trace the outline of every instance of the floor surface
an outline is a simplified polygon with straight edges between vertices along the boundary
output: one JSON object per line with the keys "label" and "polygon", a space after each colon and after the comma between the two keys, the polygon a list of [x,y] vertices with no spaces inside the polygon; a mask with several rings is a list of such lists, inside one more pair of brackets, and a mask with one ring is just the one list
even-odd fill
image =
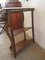
{"label": "floor surface", "polygon": [[[7,37],[6,33],[2,33],[0,36],[0,60],[45,60],[45,50],[43,50],[40,46],[35,43],[33,45],[33,43],[28,46],[22,50],[18,53],[16,59],[14,57],[9,48],[10,44],[10,42],[8,36]],[[19,38],[18,37],[18,39],[19,39]]]}

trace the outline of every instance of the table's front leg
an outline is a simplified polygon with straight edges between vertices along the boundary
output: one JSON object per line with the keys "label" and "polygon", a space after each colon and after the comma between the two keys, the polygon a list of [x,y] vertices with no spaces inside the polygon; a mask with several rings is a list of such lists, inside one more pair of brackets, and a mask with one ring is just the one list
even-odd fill
{"label": "table's front leg", "polygon": [[10,17],[10,13],[8,13],[8,19],[9,29],[10,27],[11,38],[10,37],[11,41],[11,47],[13,51],[15,58],[16,56],[16,49],[14,37],[12,26],[11,18]]}

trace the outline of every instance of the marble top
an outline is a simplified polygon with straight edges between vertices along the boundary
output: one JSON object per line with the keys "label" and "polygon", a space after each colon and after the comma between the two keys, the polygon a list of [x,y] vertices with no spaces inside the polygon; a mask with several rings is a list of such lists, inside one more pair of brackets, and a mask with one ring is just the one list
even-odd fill
{"label": "marble top", "polygon": [[1,9],[34,9],[34,8],[22,7],[5,7],[3,8]]}
{"label": "marble top", "polygon": [[30,8],[24,7],[5,7],[1,9],[8,12],[21,12],[24,11],[22,12],[30,11],[34,11],[34,8]]}
{"label": "marble top", "polygon": [[34,8],[30,8],[22,7],[6,7],[1,9],[8,10],[28,10],[26,9],[30,10],[34,10]]}

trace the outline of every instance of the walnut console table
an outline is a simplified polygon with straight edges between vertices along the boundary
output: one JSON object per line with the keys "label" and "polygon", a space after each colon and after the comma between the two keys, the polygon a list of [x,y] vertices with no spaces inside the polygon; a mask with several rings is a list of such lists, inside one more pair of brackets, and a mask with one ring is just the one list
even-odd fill
{"label": "walnut console table", "polygon": [[[11,52],[13,50],[14,55],[16,58],[16,53],[21,49],[28,45],[29,43],[30,45],[30,40],[24,40],[16,44],[15,44],[13,31],[11,22],[10,13],[14,13],[23,12],[31,11],[31,15],[32,23],[32,27],[24,29],[24,27],[21,32],[19,30],[16,34],[15,32],[16,35],[20,33],[28,30],[28,29],[32,29],[32,34],[33,38],[32,39],[34,43],[34,19],[33,14],[34,16],[33,11],[34,13],[34,8],[30,8],[18,7],[8,7],[6,8],[1,8],[5,10],[6,10],[6,11],[8,15],[8,22],[10,29],[11,34],[9,34],[8,27],[6,24],[6,31],[8,36],[9,36],[11,43],[11,48],[10,46]],[[24,39],[26,39],[25,37]]]}

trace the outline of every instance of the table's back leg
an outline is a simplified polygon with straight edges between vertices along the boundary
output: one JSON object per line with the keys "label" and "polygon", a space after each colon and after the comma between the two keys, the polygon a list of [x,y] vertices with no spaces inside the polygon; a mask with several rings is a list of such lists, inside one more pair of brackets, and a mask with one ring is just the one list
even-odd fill
{"label": "table's back leg", "polygon": [[32,21],[32,31],[33,41],[34,43],[34,20],[33,11],[31,11],[31,15]]}

